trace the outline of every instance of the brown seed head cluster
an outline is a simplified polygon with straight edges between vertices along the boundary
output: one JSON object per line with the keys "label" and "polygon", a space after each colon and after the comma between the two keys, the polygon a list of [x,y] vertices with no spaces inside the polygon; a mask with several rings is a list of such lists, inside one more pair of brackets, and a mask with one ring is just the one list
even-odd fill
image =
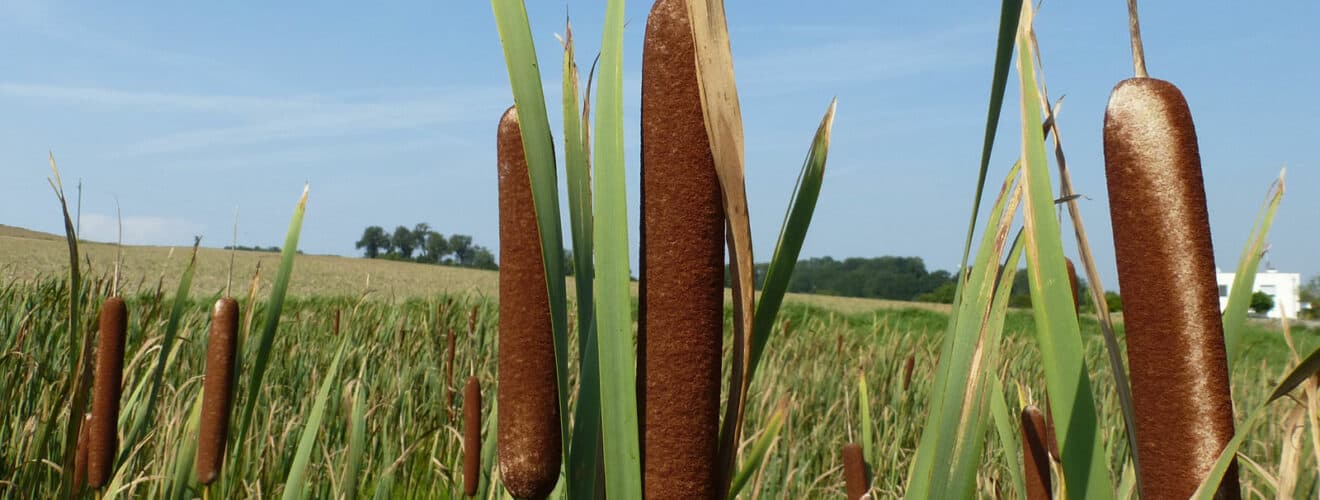
{"label": "brown seed head cluster", "polygon": [[1037,407],[1033,405],[1025,407],[1021,414],[1021,430],[1024,462],[1023,462],[1026,491],[1025,497],[1029,500],[1049,500],[1052,496],[1052,482],[1050,472],[1050,458],[1048,442],[1046,418],[1043,412]]}
{"label": "brown seed head cluster", "polygon": [[866,474],[866,465],[862,447],[855,443],[848,443],[843,446],[842,450],[847,496],[847,500],[858,500],[864,497],[869,490]]}
{"label": "brown seed head cluster", "polygon": [[643,427],[644,491],[647,498],[715,498],[719,493],[717,470],[724,281],[724,215],[720,186],[706,131],[697,76],[694,39],[684,0],[660,0],[655,3],[647,23],[642,62],[642,194],[639,335]]}
{"label": "brown seed head cluster", "polygon": [[[1104,151],[1120,289],[1122,294],[1143,485],[1143,498],[1186,498],[1198,487],[1234,433],[1233,415],[1210,232],[1198,147],[1191,115],[1183,95],[1172,83],[1151,78],[1135,78],[1122,81],[1112,91],[1104,121]],[[1236,499],[1240,493],[1235,464],[1225,477],[1218,495]]]}
{"label": "brown seed head cluster", "polygon": [[464,417],[464,446],[463,450],[464,462],[464,494],[471,497],[476,495],[479,486],[481,463],[481,415],[482,400],[479,382],[477,376],[471,376],[465,385],[463,405]]}
{"label": "brown seed head cluster", "polygon": [[539,499],[549,495],[558,479],[562,450],[554,345],[547,286],[528,168],[516,108],[510,107],[500,120],[497,147],[498,167],[500,255],[499,291],[498,384],[497,400],[499,411],[497,438],[501,475],[506,489],[516,498]]}
{"label": "brown seed head cluster", "polygon": [[239,309],[237,302],[233,298],[223,297],[215,303],[212,313],[212,320],[207,350],[206,373],[203,383],[203,393],[202,410],[195,470],[199,482],[206,486],[218,477],[223,464],[232,411],[235,372]]}
{"label": "brown seed head cluster", "polygon": [[117,296],[105,300],[99,313],[99,327],[95,374],[93,389],[92,417],[88,425],[87,484],[93,488],[101,488],[111,479],[117,451],[117,432],[128,313],[123,299]]}

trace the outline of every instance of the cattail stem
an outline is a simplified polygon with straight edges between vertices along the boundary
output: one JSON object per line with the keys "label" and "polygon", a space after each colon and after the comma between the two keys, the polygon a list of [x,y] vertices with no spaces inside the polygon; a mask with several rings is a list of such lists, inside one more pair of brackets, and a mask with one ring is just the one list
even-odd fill
{"label": "cattail stem", "polygon": [[1139,78],[1147,78],[1148,76],[1144,55],[1144,49],[1141,36],[1137,10],[1136,0],[1128,0],[1127,3],[1129,19],[1129,27],[1135,76]]}
{"label": "cattail stem", "polygon": [[212,313],[212,321],[207,350],[206,373],[203,384],[202,410],[195,470],[199,483],[209,486],[218,476],[223,464],[232,410],[239,311],[238,303],[230,297],[223,297],[215,303]]}
{"label": "cattail stem", "polygon": [[516,498],[543,499],[555,488],[562,459],[562,438],[560,424],[556,366],[548,293],[528,168],[516,108],[510,107],[500,120],[497,147],[499,187],[500,242],[498,372],[499,380],[497,398],[500,413],[497,433],[500,468],[504,486]]}
{"label": "cattail stem", "polygon": [[464,489],[465,495],[472,497],[477,494],[480,478],[481,460],[481,436],[482,400],[479,382],[477,376],[472,376],[468,379],[464,392],[463,408],[464,414]]}
{"label": "cattail stem", "polygon": [[[1233,412],[1207,208],[1196,135],[1188,106],[1180,91],[1170,82],[1149,78],[1133,78],[1120,82],[1111,93],[1104,120],[1104,151],[1118,274],[1123,303],[1144,498],[1187,498],[1199,485],[1234,434]],[[1225,476],[1216,498],[1238,498],[1240,491],[1235,464]]]}
{"label": "cattail stem", "polygon": [[93,488],[102,488],[111,478],[118,449],[117,435],[127,321],[127,310],[123,299],[116,296],[105,300],[99,313],[99,328],[93,396],[92,417],[88,427],[87,484]]}
{"label": "cattail stem", "polygon": [[695,44],[686,4],[683,0],[658,0],[653,7],[646,28],[642,66],[641,257],[639,291],[639,337],[642,402],[644,491],[647,498],[715,498],[719,493],[718,464],[721,357],[723,340],[724,214],[720,185],[707,135],[696,68]]}
{"label": "cattail stem", "polygon": [[88,450],[88,439],[89,425],[91,418],[91,413],[86,413],[78,435],[77,446],[74,465],[74,474],[72,484],[72,490],[76,496],[86,485]]}

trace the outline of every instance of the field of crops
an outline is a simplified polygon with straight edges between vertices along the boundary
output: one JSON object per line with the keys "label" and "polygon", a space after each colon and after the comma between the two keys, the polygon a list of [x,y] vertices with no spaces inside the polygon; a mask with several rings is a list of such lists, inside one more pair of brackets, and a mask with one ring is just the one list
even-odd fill
{"label": "field of crops", "polygon": [[[487,400],[494,400],[496,319],[493,301],[460,294],[395,302],[349,297],[292,297],[285,304],[273,359],[261,390],[252,435],[240,446],[247,457],[226,470],[234,479],[229,497],[282,495],[299,441],[318,402],[325,405],[305,478],[309,496],[319,498],[458,497],[461,493],[461,395],[463,381],[475,373]],[[749,481],[748,498],[838,497],[844,491],[839,446],[859,437],[858,376],[866,380],[879,462],[874,467],[876,492],[886,497],[900,495],[926,410],[934,359],[948,316],[915,308],[849,314],[808,306],[788,306],[782,318],[789,331],[764,360],[770,368],[753,386],[748,427],[758,430],[782,400],[788,409],[783,431],[769,450],[769,460]],[[65,332],[67,286],[54,279],[7,282],[0,293],[0,342],[6,349],[0,361],[0,400],[7,401],[0,437],[0,490],[6,498],[51,497],[59,483],[59,433],[66,418],[59,371],[75,353]],[[109,489],[120,497],[159,497],[180,482],[192,482],[189,450],[196,438],[189,416],[200,397],[210,299],[185,303],[178,325],[178,344],[166,366],[164,384],[150,432],[130,448]],[[129,354],[124,377],[125,395],[138,394],[148,382],[170,319],[172,295],[129,296]],[[1255,327],[1233,378],[1238,408],[1252,407],[1265,397],[1288,360],[1288,351],[1278,328]],[[1022,312],[1009,314],[1003,381],[1008,388],[1020,387],[1028,401],[1040,402],[1043,389],[1030,336],[1031,318]],[[1249,439],[1244,453],[1268,471],[1278,470],[1287,420],[1279,413]],[[1005,490],[1006,473],[999,449],[992,447],[980,481],[983,494]],[[488,486],[494,473],[494,409],[487,407],[482,484]],[[1112,391],[1103,391],[1099,397],[1105,429],[1122,429]],[[1096,325],[1089,320],[1086,335],[1090,366],[1104,367]],[[1247,470],[1242,479],[1248,491],[1272,492],[1270,481]],[[1299,350],[1320,346],[1319,332],[1293,329]],[[105,299],[105,279],[82,291],[91,305]],[[258,303],[252,322],[242,332],[261,330],[264,304]],[[1315,471],[1315,458],[1303,452],[1295,468]],[[339,348],[346,347],[337,377],[327,378]],[[120,417],[127,423],[141,407],[128,405]],[[913,358],[911,382],[904,382],[904,364]],[[255,344],[244,341],[244,360],[251,360]],[[354,448],[355,421],[364,442]],[[93,322],[96,310],[87,310],[83,324]],[[491,489],[485,498],[499,498],[498,489]]]}

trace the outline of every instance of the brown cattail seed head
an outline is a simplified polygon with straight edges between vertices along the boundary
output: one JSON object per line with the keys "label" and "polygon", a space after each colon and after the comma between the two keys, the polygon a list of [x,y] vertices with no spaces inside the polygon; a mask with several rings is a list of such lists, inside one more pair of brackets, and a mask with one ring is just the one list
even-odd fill
{"label": "brown cattail seed head", "polygon": [[907,391],[910,386],[915,366],[915,356],[910,354],[906,361],[903,374],[902,385],[903,391]]}
{"label": "brown cattail seed head", "polygon": [[1065,258],[1066,269],[1067,269],[1073,301],[1075,306],[1075,313],[1080,314],[1080,306],[1079,283],[1078,276],[1074,265],[1071,259]]}
{"label": "brown cattail seed head", "polygon": [[1052,492],[1046,421],[1045,416],[1038,407],[1033,405],[1023,409],[1021,416],[1021,430],[1024,461],[1023,462],[1026,491],[1025,497],[1029,500],[1047,500],[1052,498]]}
{"label": "brown cattail seed head", "polygon": [[464,392],[463,408],[464,414],[464,484],[464,494],[470,497],[476,496],[479,484],[481,465],[481,434],[482,400],[479,382],[477,376],[472,376],[468,379]]}
{"label": "brown cattail seed head", "polygon": [[497,433],[500,468],[504,486],[515,498],[544,499],[552,490],[557,480],[561,463],[562,446],[554,346],[547,287],[527,162],[525,158],[516,108],[510,107],[500,120],[497,145],[498,167],[500,238],[498,376],[497,401],[500,413]]}
{"label": "brown cattail seed head", "polygon": [[72,489],[75,494],[81,491],[86,484],[88,448],[88,439],[89,425],[91,418],[91,414],[87,413],[81,426],[78,437],[74,468],[74,474],[72,484]]}
{"label": "brown cattail seed head", "polygon": [[[1118,83],[1110,97],[1104,121],[1104,149],[1119,282],[1123,303],[1144,498],[1186,498],[1197,488],[1234,434],[1233,413],[1210,232],[1198,147],[1190,112],[1181,92],[1170,82],[1149,78],[1133,78]],[[1235,463],[1224,477],[1218,496],[1238,499],[1240,492]]]}
{"label": "brown cattail seed head", "polygon": [[719,493],[717,470],[724,281],[724,215],[720,186],[706,131],[696,70],[695,47],[685,1],[679,0],[657,0],[648,19],[642,60],[642,191],[640,299],[640,344],[645,360],[639,371],[644,380],[643,414],[644,492],[647,498],[715,498]]}
{"label": "brown cattail seed head", "polygon": [[[203,399],[195,471],[199,482],[205,486],[217,478],[222,468],[230,423],[233,398],[239,310],[237,302],[228,296],[218,300],[213,307],[212,320],[207,349],[206,374],[203,383]],[[338,326],[338,314],[334,323]]]}
{"label": "brown cattail seed head", "polygon": [[863,498],[869,490],[867,482],[865,460],[861,446],[855,443],[848,443],[843,446],[842,450],[847,496],[847,500],[857,500]]}
{"label": "brown cattail seed head", "polygon": [[99,314],[99,327],[93,395],[92,418],[88,425],[87,483],[93,488],[99,488],[105,485],[111,477],[117,452],[117,431],[126,335],[127,315],[126,305],[121,297],[111,297],[104,302]]}

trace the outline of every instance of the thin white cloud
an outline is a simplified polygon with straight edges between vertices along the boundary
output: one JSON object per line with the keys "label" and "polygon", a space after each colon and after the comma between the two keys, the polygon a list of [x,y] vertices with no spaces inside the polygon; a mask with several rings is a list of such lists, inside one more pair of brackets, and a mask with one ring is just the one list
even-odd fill
{"label": "thin white cloud", "polygon": [[314,108],[317,104],[315,97],[283,97],[279,98],[149,92],[107,88],[0,82],[0,95],[26,99],[42,99],[73,106],[89,105],[110,108],[131,108],[137,111],[203,111],[230,114],[267,114]]}
{"label": "thin white cloud", "polygon": [[[194,236],[201,233],[203,226],[183,218],[146,215],[128,215],[123,217],[123,243],[134,245],[177,245],[190,244]],[[81,229],[80,239],[103,242],[113,242],[118,240],[118,222],[115,216],[102,214],[90,213],[82,215],[80,223]]]}

